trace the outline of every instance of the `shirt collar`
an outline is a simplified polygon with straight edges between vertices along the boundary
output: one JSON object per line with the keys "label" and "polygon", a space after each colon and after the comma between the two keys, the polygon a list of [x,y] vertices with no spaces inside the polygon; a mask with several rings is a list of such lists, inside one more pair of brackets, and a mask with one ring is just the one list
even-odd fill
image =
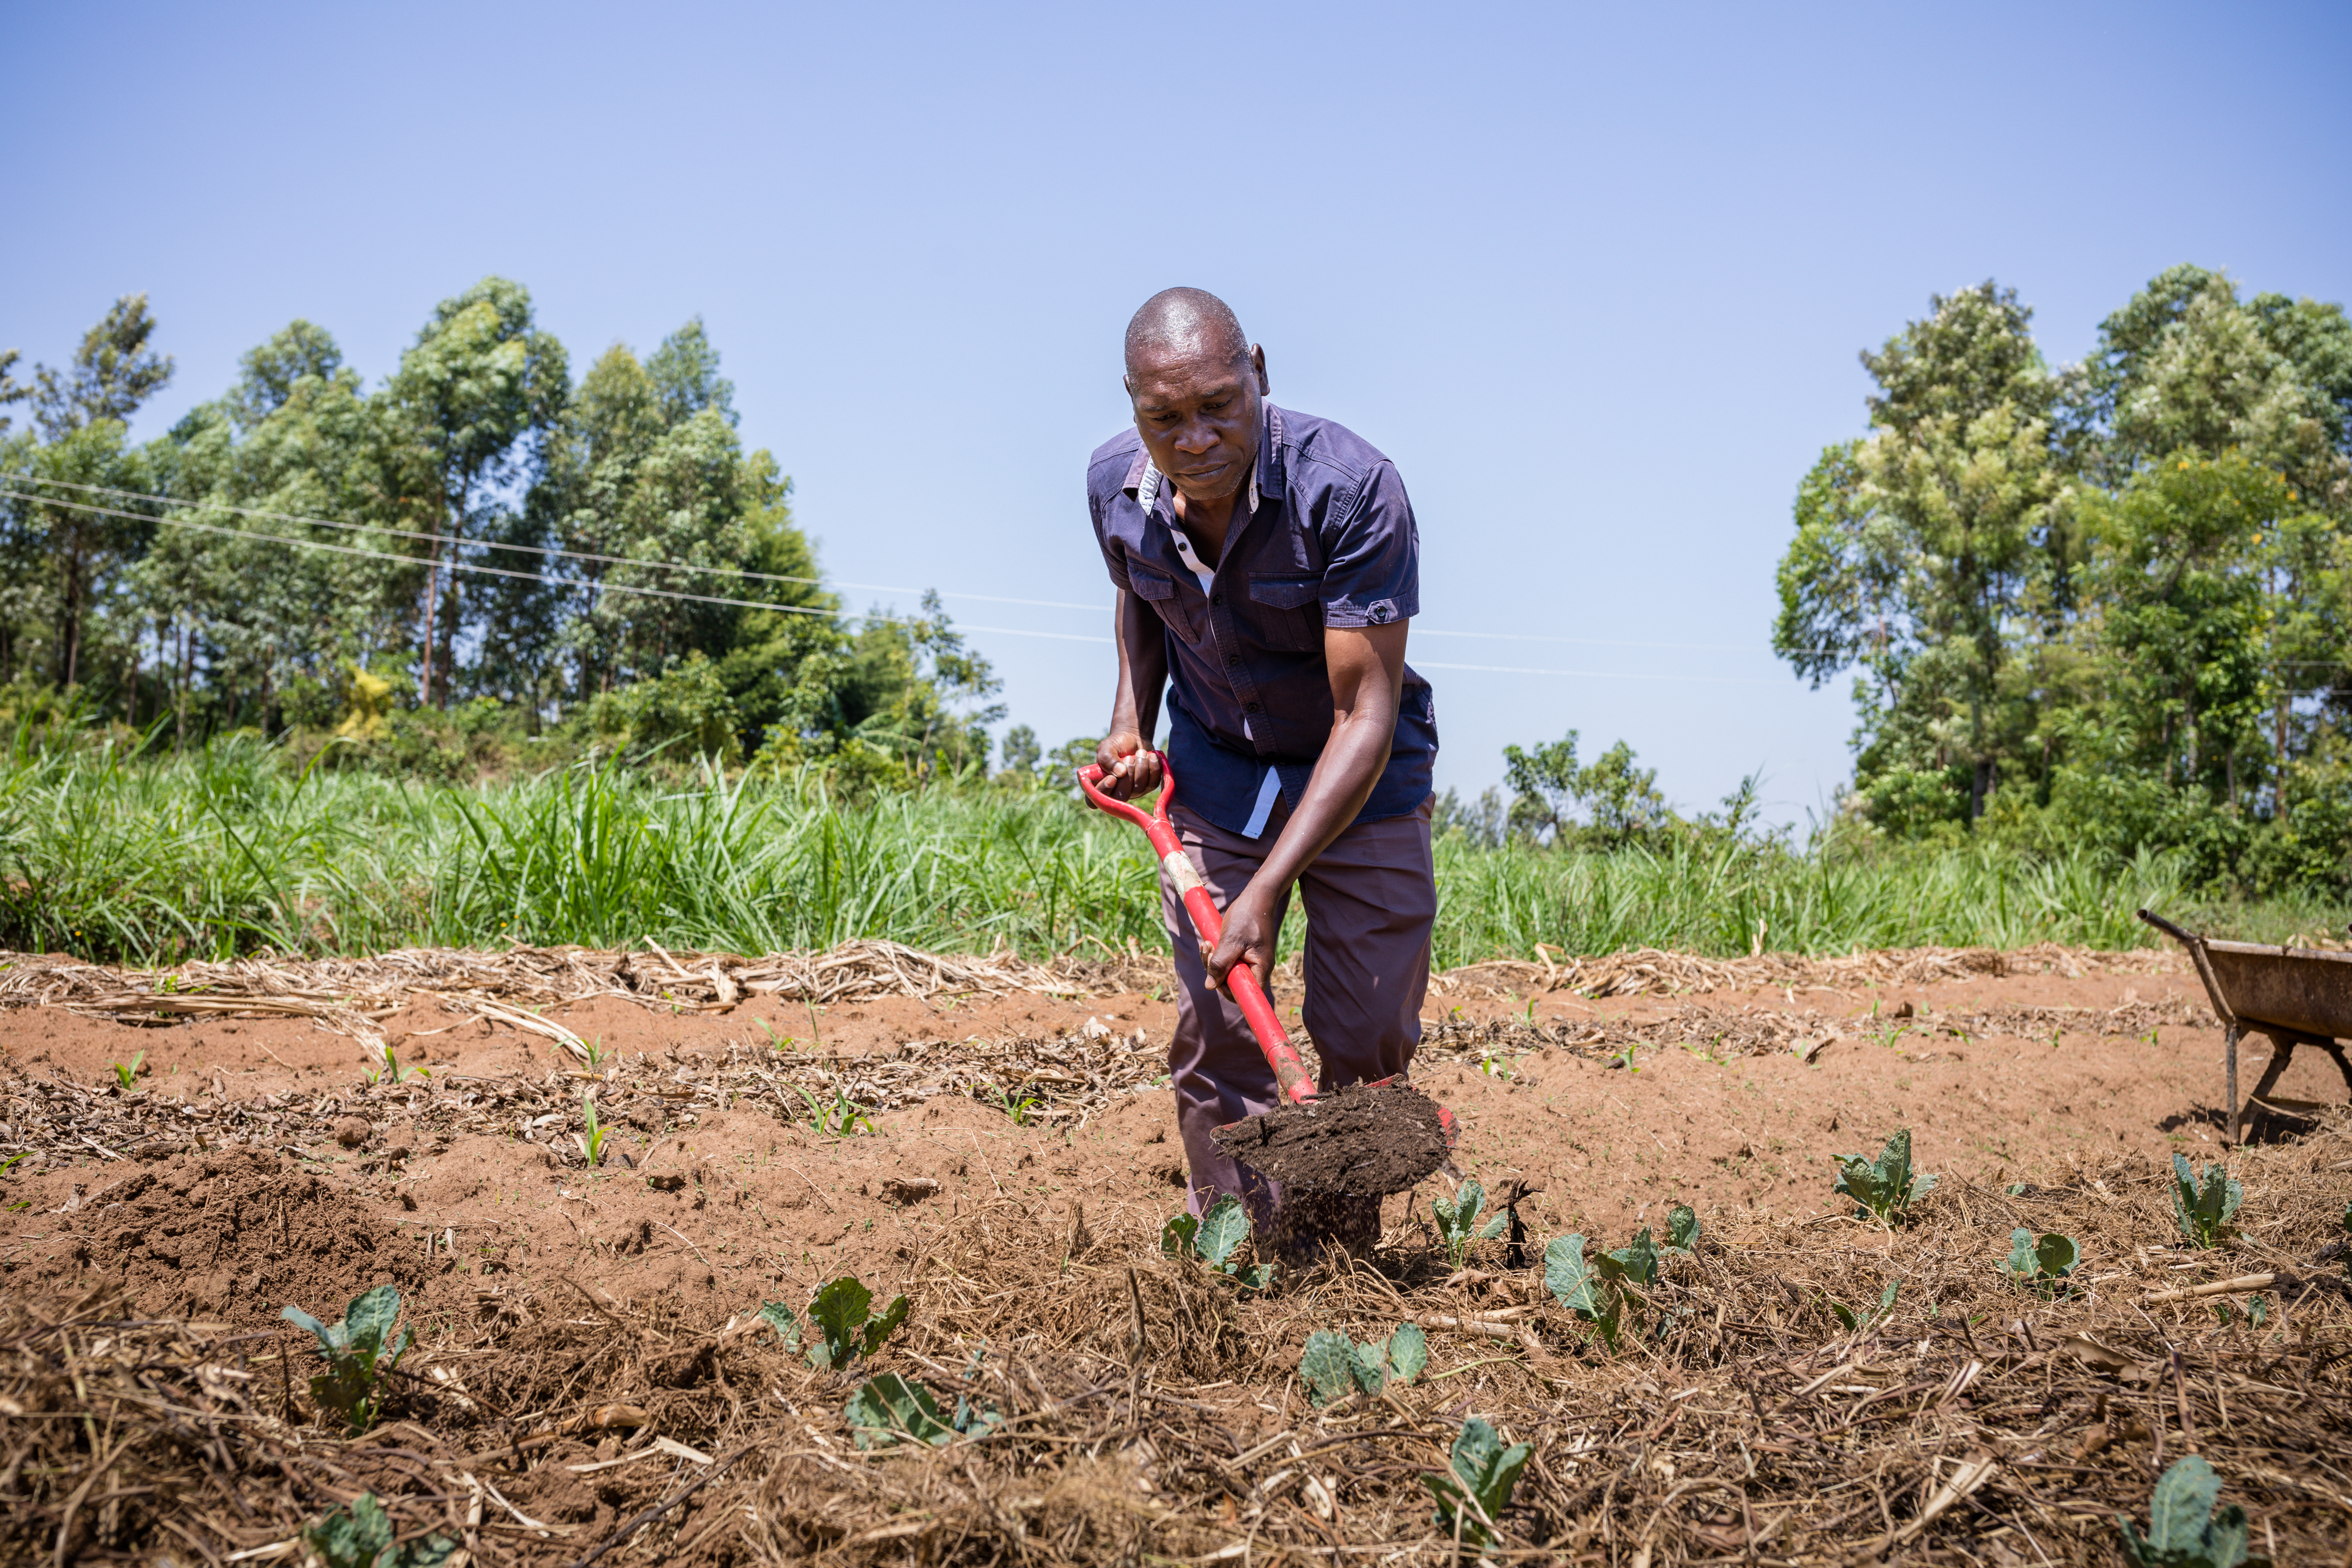
{"label": "shirt collar", "polygon": [[[1252,517],[1258,511],[1261,491],[1278,489],[1283,479],[1280,449],[1282,431],[1280,411],[1270,403],[1264,403],[1260,447],[1247,489],[1247,511]],[[1122,487],[1136,495],[1139,506],[1147,516],[1153,511],[1164,478],[1150,461],[1147,450],[1139,447]]]}

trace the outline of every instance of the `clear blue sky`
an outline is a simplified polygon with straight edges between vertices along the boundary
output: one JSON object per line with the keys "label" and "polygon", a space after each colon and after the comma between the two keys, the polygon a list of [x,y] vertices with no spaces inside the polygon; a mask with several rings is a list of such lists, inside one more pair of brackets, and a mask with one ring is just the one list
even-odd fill
{"label": "clear blue sky", "polygon": [[[57,363],[118,293],[148,290],[180,375],[138,425],[146,436],[230,383],[237,355],[297,315],[328,326],[372,384],[390,370],[435,301],[494,271],[525,281],[579,369],[615,338],[645,350],[698,311],[724,354],[749,441],[772,448],[797,482],[797,514],[837,578],[1107,605],[1081,496],[1084,458],[1127,417],[1118,379],[1120,328],[1145,295],[1179,281],[1222,293],[1267,350],[1276,401],[1349,423],[1396,459],[1416,502],[1424,561],[1413,660],[1582,672],[1534,676],[1432,668],[1444,746],[1438,778],[1470,794],[1500,777],[1499,748],[1580,730],[1588,753],[1626,738],[1681,805],[1704,807],[1760,766],[1778,816],[1801,816],[1849,776],[1847,697],[1805,689],[1768,651],[1792,489],[1821,447],[1859,429],[1865,380],[1854,359],[1945,290],[1991,276],[2021,290],[2053,360],[2080,357],[2102,316],[2173,262],[2227,268],[2250,288],[2352,299],[2352,11],[2339,5],[1453,7],[644,6],[10,6],[1,67],[11,125],[0,343]],[[1048,743],[1101,728],[1110,680],[1108,647],[981,633],[1013,710]],[[1100,636],[1108,616],[949,598],[960,621]],[[1436,631],[1524,634],[1580,641],[1479,641]]]}

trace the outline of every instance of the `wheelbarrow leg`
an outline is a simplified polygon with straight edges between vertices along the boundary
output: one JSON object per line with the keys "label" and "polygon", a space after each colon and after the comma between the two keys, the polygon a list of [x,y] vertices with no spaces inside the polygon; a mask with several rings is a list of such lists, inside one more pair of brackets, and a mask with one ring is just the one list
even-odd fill
{"label": "wheelbarrow leg", "polygon": [[2238,1050],[2242,1029],[2233,1018],[2226,1031],[2227,1142],[2233,1148],[2239,1143],[2240,1129],[2240,1103],[2238,1094]]}

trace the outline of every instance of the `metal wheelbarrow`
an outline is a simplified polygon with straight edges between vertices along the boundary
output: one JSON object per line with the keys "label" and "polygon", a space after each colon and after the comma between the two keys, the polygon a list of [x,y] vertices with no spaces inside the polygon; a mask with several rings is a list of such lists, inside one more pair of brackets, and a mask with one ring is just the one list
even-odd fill
{"label": "metal wheelbarrow", "polygon": [[2188,951],[2214,1010],[2224,1026],[2226,1042],[2227,1139],[2233,1146],[2240,1142],[2241,1102],[2238,1092],[2237,1045],[2246,1032],[2267,1035],[2274,1046],[2270,1062],[2250,1098],[2254,1105],[2274,1110],[2265,1100],[2299,1045],[2314,1046],[2330,1054],[2352,1090],[2352,1064],[2341,1041],[2352,1037],[2352,953],[2213,940],[2199,936],[2143,908],[2137,918],[2181,942]]}

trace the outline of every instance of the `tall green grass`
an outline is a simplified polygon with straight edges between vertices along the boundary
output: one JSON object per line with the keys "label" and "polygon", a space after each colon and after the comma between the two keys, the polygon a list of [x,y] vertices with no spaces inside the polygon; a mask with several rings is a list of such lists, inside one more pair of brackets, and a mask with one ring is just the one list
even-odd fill
{"label": "tall green grass", "polygon": [[[231,742],[173,761],[132,763],[103,751],[19,751],[0,773],[0,945],[148,963],[248,952],[363,952],[407,944],[636,943],[757,952],[876,936],[940,950],[983,951],[1003,942],[1030,956],[1162,944],[1153,859],[1140,834],[1053,796],[925,794],[846,808],[809,787],[711,777],[668,788],[614,767],[577,767],[480,790],[407,784],[370,775],[291,773],[266,745]],[[1812,952],[1927,943],[2015,946],[2043,939],[2114,947],[2146,943],[2134,908],[2185,906],[2176,866],[2155,857],[2120,867],[1959,851],[1845,861],[1752,843],[1692,838],[1663,852],[1566,853],[1440,843],[1437,963],[1530,954],[1537,942],[1587,953],[1645,944],[1723,954],[1766,947]],[[2293,910],[2266,920],[2326,922]]]}

